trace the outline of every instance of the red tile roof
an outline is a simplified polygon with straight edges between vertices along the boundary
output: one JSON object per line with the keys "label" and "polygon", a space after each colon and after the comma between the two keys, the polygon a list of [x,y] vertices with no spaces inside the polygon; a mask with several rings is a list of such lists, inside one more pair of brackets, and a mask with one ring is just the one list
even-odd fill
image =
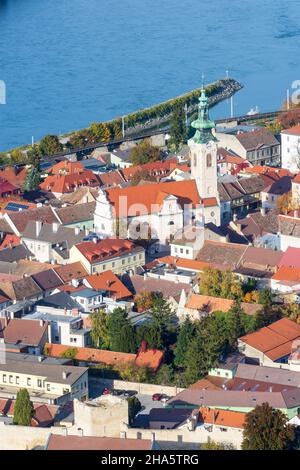
{"label": "red tile roof", "polygon": [[146,184],[142,186],[133,186],[125,188],[120,188],[108,189],[106,192],[109,200],[115,209],[117,216],[136,216],[138,212],[140,215],[145,214],[155,213],[159,211],[165,197],[172,195],[178,198],[178,202],[182,207],[185,205],[195,205],[202,202],[206,207],[217,205],[216,199],[212,198],[200,199],[195,180],[186,180],[188,181],[169,182]]}
{"label": "red tile roof", "polygon": [[239,412],[219,409],[214,409],[207,407],[201,407],[199,410],[199,421],[208,424],[213,424],[219,426],[230,427],[242,429],[244,428],[246,419],[246,413]]}
{"label": "red tile roof", "polygon": [[100,186],[100,183],[96,175],[90,170],[85,170],[80,173],[63,174],[59,175],[48,176],[44,181],[44,182],[40,184],[40,188],[45,191],[49,191],[60,194],[64,194],[72,192],[79,187],[85,186],[94,187]]}
{"label": "red tile roof", "polygon": [[163,257],[158,260],[159,262],[175,266],[179,268],[183,268],[194,271],[198,271],[200,272],[204,270],[205,268],[209,266],[209,263],[196,260],[191,260],[183,258],[178,258],[171,256],[166,256],[164,257]]}
{"label": "red tile roof", "polygon": [[48,326],[48,322],[43,322],[42,326],[38,320],[13,319],[11,319],[8,324],[4,331],[4,339],[5,343],[22,343],[26,345],[33,346],[39,346],[47,330]]}
{"label": "red tile roof", "polygon": [[142,252],[143,248],[139,246],[128,240],[125,240],[116,238],[114,239],[108,239],[98,240],[96,243],[92,242],[83,242],[76,245],[76,247],[80,252],[91,264],[115,258],[133,252]]}
{"label": "red tile roof", "polygon": [[[140,367],[148,367],[155,371],[159,368],[164,356],[163,352],[155,349],[151,349],[141,350],[141,347],[137,354],[126,353],[104,350],[90,348],[76,347],[77,351],[76,360],[94,363],[100,363],[113,366],[119,366],[123,364],[135,364]],[[47,343],[45,346],[47,353],[50,357],[60,357],[69,347],[69,346],[58,344],[53,344]]]}
{"label": "red tile roof", "polygon": [[281,133],[285,134],[289,134],[293,135],[300,136],[300,124],[296,124],[298,125],[289,128],[282,131]]}
{"label": "red tile roof", "polygon": [[280,281],[286,281],[297,284],[300,283],[300,267],[296,268],[288,266],[281,266],[278,270],[272,277],[273,280]]}
{"label": "red tile roof", "polygon": [[53,266],[54,270],[65,283],[72,281],[72,279],[82,279],[86,277],[87,273],[87,272],[84,267],[80,262],[73,262],[75,263],[70,263],[65,265]]}
{"label": "red tile roof", "polygon": [[0,245],[0,250],[7,248],[11,248],[20,245],[20,238],[17,236],[13,234],[6,234],[1,244]]}
{"label": "red tile roof", "polygon": [[292,352],[293,341],[300,338],[300,325],[286,318],[284,318],[267,326],[253,333],[251,333],[240,338],[241,341],[258,350],[265,354],[269,358],[274,361],[288,355]]}
{"label": "red tile roof", "polygon": [[86,277],[86,280],[91,287],[96,290],[103,290],[108,291],[111,295],[113,297],[117,300],[127,299],[132,297],[132,294],[127,288],[114,273],[110,269],[100,274],[92,275]]}

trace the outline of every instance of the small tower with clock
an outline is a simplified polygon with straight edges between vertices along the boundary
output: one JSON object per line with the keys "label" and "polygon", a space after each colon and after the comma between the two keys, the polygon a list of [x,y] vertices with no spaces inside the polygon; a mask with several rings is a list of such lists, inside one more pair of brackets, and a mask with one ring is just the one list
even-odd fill
{"label": "small tower with clock", "polygon": [[218,226],[220,225],[220,210],[218,190],[217,165],[217,140],[211,130],[215,128],[215,123],[209,119],[208,108],[208,99],[203,87],[199,99],[199,105],[198,118],[190,124],[196,131],[193,137],[189,140],[188,144],[190,148],[191,160],[191,177],[195,180],[199,194],[204,203],[205,223],[211,222]]}

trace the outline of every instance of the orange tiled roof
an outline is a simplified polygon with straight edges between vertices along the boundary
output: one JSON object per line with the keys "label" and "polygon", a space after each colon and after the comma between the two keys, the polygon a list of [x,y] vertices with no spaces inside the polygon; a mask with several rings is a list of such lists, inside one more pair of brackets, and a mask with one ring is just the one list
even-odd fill
{"label": "orange tiled roof", "polygon": [[127,288],[114,273],[110,269],[100,274],[92,275],[86,277],[86,280],[93,289],[98,290],[105,290],[111,293],[113,297],[117,300],[125,299],[133,296],[132,294]]}
{"label": "orange tiled roof", "polygon": [[300,136],[300,124],[296,124],[298,125],[289,128],[282,131],[282,133],[287,134],[295,135]]}
{"label": "orange tiled roof", "polygon": [[62,194],[68,193],[72,192],[79,187],[86,186],[93,187],[100,186],[100,182],[91,170],[85,170],[79,173],[64,174],[58,175],[50,175],[40,184],[40,188],[45,191],[51,191],[55,193]]}
{"label": "orange tiled roof", "polygon": [[27,174],[27,170],[25,167],[17,171],[14,167],[8,166],[1,170],[0,173],[0,178],[5,180],[11,183],[20,188],[24,185],[26,178]]}
{"label": "orange tiled roof", "polygon": [[0,246],[0,250],[7,248],[11,248],[20,245],[20,238],[17,236],[13,234],[6,234]]}
{"label": "orange tiled roof", "polygon": [[[187,205],[189,206],[198,204],[202,202],[206,208],[217,204],[216,198],[210,198],[200,199],[195,180],[183,181],[169,182],[146,184],[142,186],[133,186],[125,188],[116,188],[106,190],[108,199],[115,208],[117,216],[136,216],[138,212],[140,215],[154,213],[160,210],[163,199],[163,194],[177,196],[178,202],[181,206]],[[124,198],[126,198],[126,204],[124,204]]]}
{"label": "orange tiled roof", "polygon": [[295,283],[300,283],[300,268],[298,268],[282,266],[278,270],[272,277],[273,280],[280,281],[289,281]]}
{"label": "orange tiled roof", "polygon": [[182,258],[178,258],[171,256],[166,256],[161,258],[160,257],[159,262],[160,262],[168,264],[173,265],[180,268],[185,268],[189,270],[197,271],[201,272],[202,271],[207,267],[209,266],[209,263],[201,261]]}
{"label": "orange tiled roof", "polygon": [[273,361],[275,361],[291,353],[294,340],[299,339],[300,337],[300,325],[286,318],[283,318],[253,333],[251,333],[240,338],[241,341],[262,352]]}
{"label": "orange tiled roof", "polygon": [[[198,294],[191,294],[187,301],[186,308],[204,311],[211,313],[219,311],[226,313],[233,307],[234,301],[229,299],[219,298],[211,296],[207,296]],[[247,315],[253,315],[263,307],[259,304],[253,304],[242,302],[241,307]]]}
{"label": "orange tiled roof", "polygon": [[120,238],[110,239],[106,239],[100,240],[95,243],[93,242],[83,242],[76,245],[76,247],[80,252],[90,263],[94,263],[102,261],[133,252],[144,251],[141,247],[128,240],[118,239]]}
{"label": "orange tiled roof", "polygon": [[219,409],[213,409],[206,407],[201,407],[199,410],[199,420],[202,420],[206,424],[214,424],[220,426],[238,428],[242,429],[245,425],[246,413],[239,412]]}
{"label": "orange tiled roof", "polygon": [[[107,365],[116,366],[121,364],[134,363],[140,367],[148,367],[156,371],[162,362],[163,356],[163,351],[148,349],[144,352],[140,352],[137,354],[124,353],[90,348],[76,347],[77,351],[76,360],[97,363],[102,363]],[[70,346],[58,344],[53,344],[47,343],[45,346],[50,357],[60,357],[64,352],[70,348]]]}
{"label": "orange tiled roof", "polygon": [[65,265],[53,266],[52,266],[54,270],[65,283],[72,281],[72,279],[82,279],[86,277],[87,273],[87,272],[83,266],[80,262],[73,262],[75,263],[70,263]]}
{"label": "orange tiled roof", "polygon": [[65,173],[71,174],[75,173],[79,173],[83,171],[84,169],[82,163],[78,162],[72,162],[65,160],[67,161],[62,161],[51,167],[51,172],[53,175],[57,175]]}

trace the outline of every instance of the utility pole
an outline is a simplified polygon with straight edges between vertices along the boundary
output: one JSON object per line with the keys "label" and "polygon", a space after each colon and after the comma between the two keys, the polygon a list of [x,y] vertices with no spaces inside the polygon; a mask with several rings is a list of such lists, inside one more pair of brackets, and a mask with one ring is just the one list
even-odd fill
{"label": "utility pole", "polygon": [[32,143],[31,144],[33,148],[34,146],[34,136],[32,136]]}
{"label": "utility pole", "polygon": [[122,134],[124,140],[125,137],[125,118],[126,117],[122,116]]}
{"label": "utility pole", "polygon": [[231,96],[230,101],[230,106],[231,118],[233,118],[234,114],[234,109],[233,96]]}
{"label": "utility pole", "polygon": [[185,105],[185,117],[186,127],[188,127],[188,111],[187,102]]}

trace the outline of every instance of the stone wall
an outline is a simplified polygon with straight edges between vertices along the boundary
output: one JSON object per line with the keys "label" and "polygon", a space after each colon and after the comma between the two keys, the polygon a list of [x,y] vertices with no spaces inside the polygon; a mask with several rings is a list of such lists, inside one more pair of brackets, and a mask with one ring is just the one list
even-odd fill
{"label": "stone wall", "polygon": [[100,378],[101,382],[108,387],[113,387],[114,389],[127,390],[136,390],[139,394],[151,395],[155,393],[161,393],[165,394],[169,396],[174,396],[186,389],[177,387],[151,384],[143,383],[138,383],[119,380],[113,379],[104,379]]}

